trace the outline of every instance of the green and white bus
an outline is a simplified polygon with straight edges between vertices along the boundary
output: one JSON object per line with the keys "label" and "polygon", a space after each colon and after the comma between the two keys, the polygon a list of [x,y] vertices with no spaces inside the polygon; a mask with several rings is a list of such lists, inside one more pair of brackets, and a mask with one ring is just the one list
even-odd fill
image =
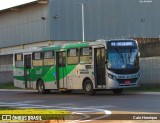
{"label": "green and white bus", "polygon": [[139,70],[140,70],[139,63],[139,56],[138,45],[136,41],[130,39],[126,40],[100,40],[93,42],[84,42],[68,44],[48,46],[44,47],[26,49],[19,51],[15,52],[13,58],[13,64],[14,86],[18,87],[23,88],[37,89],[39,93],[48,93],[52,90],[58,90],[62,92],[66,92],[72,90],[84,90],[87,95],[93,95],[96,91],[101,90],[112,90],[116,94],[121,93],[124,88],[137,87],[139,84],[140,75]]}

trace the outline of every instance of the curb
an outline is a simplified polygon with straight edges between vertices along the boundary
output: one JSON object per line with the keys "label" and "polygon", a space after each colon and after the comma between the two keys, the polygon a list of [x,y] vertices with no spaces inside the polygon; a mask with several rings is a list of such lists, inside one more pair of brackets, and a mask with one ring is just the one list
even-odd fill
{"label": "curb", "polygon": [[134,93],[137,94],[145,94],[148,95],[146,94],[151,95],[160,95],[160,92],[133,92],[134,95]]}
{"label": "curb", "polygon": [[0,91],[12,91],[16,92],[14,91],[21,92],[37,92],[37,90],[35,90],[31,89],[33,90],[29,89],[30,90],[22,89],[0,89]]}

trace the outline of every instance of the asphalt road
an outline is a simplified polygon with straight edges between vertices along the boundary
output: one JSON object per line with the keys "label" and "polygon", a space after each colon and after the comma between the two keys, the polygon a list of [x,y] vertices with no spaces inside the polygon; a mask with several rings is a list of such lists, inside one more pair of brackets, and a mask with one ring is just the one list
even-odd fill
{"label": "asphalt road", "polygon": [[[143,113],[153,113],[155,114],[160,113],[160,93],[138,93],[124,92],[123,94],[119,95],[115,95],[110,92],[101,92],[97,94],[94,96],[88,96],[82,93],[78,93],[76,92],[67,94],[63,94],[58,92],[52,92],[51,94],[47,94],[43,95],[39,94],[35,91],[14,91],[0,90],[0,106],[22,107],[25,108],[31,107],[34,108],[38,108],[59,109],[63,109],[71,111],[71,112],[84,115],[89,119],[86,114],[104,114],[102,115],[98,115],[99,119],[104,119],[102,118],[107,117],[111,114],[117,113],[118,114],[125,114],[125,112],[128,112],[136,114],[139,113],[145,114]],[[96,119],[96,117],[92,115],[92,119]]]}

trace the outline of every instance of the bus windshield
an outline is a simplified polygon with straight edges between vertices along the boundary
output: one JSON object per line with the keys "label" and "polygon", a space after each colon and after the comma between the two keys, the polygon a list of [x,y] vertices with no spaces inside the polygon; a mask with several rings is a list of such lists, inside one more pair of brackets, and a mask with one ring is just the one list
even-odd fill
{"label": "bus windshield", "polygon": [[107,52],[107,62],[108,60],[107,65],[108,69],[134,69],[139,68],[139,62],[138,53],[138,49],[134,48],[130,48],[132,47],[128,48],[117,48],[109,49]]}

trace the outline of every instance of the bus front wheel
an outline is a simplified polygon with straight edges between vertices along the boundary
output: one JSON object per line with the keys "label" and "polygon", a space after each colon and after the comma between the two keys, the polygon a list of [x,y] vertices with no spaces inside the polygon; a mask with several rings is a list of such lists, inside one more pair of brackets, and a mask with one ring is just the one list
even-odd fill
{"label": "bus front wheel", "polygon": [[37,85],[38,93],[43,94],[50,93],[50,90],[46,90],[44,85],[43,81],[38,81]]}
{"label": "bus front wheel", "polygon": [[93,96],[95,93],[95,91],[94,91],[92,82],[90,80],[86,80],[84,85],[84,89],[87,96],[88,95]]}

